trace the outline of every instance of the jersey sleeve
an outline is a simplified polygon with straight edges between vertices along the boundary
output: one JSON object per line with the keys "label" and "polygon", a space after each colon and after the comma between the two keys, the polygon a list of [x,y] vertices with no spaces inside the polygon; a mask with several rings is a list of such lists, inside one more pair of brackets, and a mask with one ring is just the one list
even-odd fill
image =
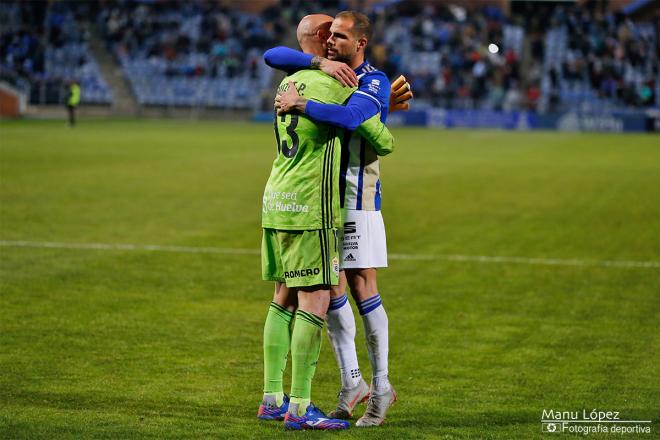
{"label": "jersey sleeve", "polygon": [[371,99],[377,102],[382,121],[384,122],[388,113],[389,107],[390,81],[384,73],[379,71],[374,71],[366,74],[361,80],[358,89],[355,93]]}
{"label": "jersey sleeve", "polygon": [[361,80],[357,90],[353,93],[345,106],[330,104],[324,104],[308,100],[305,110],[305,114],[317,121],[335,125],[352,131],[365,121],[380,112],[383,122],[387,114],[390,89],[389,79],[381,72],[374,72],[365,75]]}
{"label": "jersey sleeve", "polygon": [[366,140],[370,143],[379,156],[384,156],[392,152],[394,148],[394,138],[390,131],[380,119],[380,115],[376,114],[357,127],[356,131]]}
{"label": "jersey sleeve", "polygon": [[312,101],[308,101],[305,108],[305,114],[316,121],[338,126],[345,129],[354,130],[363,122],[367,119],[378,113],[378,106],[370,100],[354,93],[348,101],[347,105],[325,104]]}
{"label": "jersey sleeve", "polygon": [[313,57],[313,55],[309,54],[283,46],[279,46],[268,50],[264,53],[264,62],[270,67],[290,73],[309,68]]}

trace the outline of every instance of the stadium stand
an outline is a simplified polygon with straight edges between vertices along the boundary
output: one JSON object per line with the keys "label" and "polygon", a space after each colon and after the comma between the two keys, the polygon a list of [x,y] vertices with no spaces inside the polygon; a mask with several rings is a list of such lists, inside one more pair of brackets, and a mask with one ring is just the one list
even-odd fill
{"label": "stadium stand", "polygon": [[506,103],[513,105],[510,90],[516,90],[520,72],[520,60],[522,56],[524,33],[522,27],[508,22],[499,10],[491,7],[469,13],[463,9],[437,4],[428,4],[422,14],[411,11],[414,15],[406,16],[407,10],[388,10],[384,18],[378,21],[378,30],[386,55],[384,69],[390,77],[403,73],[411,82],[416,95],[415,107],[472,108],[502,109]]}
{"label": "stadium stand", "polygon": [[[430,1],[397,0],[364,2],[375,28],[368,59],[391,77],[404,73],[415,89],[414,109],[432,109],[502,111],[529,111],[541,114],[570,111],[631,111],[657,106],[660,89],[657,32],[658,21],[647,15],[633,20],[631,13],[646,1],[628,2],[626,9],[607,9],[607,2],[517,2],[501,9],[508,2]],[[300,17],[313,12],[336,13],[351,6],[352,2],[286,0],[262,3],[262,8],[247,8],[248,3],[226,3],[208,0],[176,1],[49,2],[42,12],[32,2],[1,3],[0,18],[5,25],[0,44],[1,76],[18,89],[31,89],[31,102],[61,102],[62,82],[73,76],[82,82],[83,103],[109,103],[113,96],[87,46],[90,37],[98,37],[120,67],[138,106],[197,107],[270,111],[274,81],[277,77],[260,59],[264,49],[281,44],[297,47],[292,31]]]}
{"label": "stadium stand", "polygon": [[552,25],[545,38],[545,53],[542,92],[544,99],[544,107],[549,106],[551,110],[563,109],[577,106],[584,111],[591,111],[595,109],[612,109],[624,107],[645,107],[654,104],[660,85],[658,81],[658,64],[656,31],[652,23],[641,23],[631,20],[622,14],[604,14],[599,11],[575,5],[571,7],[557,7],[551,20]]}
{"label": "stadium stand", "polygon": [[70,80],[78,80],[82,90],[82,102],[90,104],[111,104],[112,94],[88,48],[87,42],[89,35],[76,16],[76,3],[53,2],[52,7],[43,10],[38,3],[26,2],[2,2],[0,6],[0,21],[3,30],[0,42],[1,76],[29,95],[31,103],[62,104],[65,94],[64,84]]}
{"label": "stadium stand", "polygon": [[605,10],[605,2],[598,7],[594,3],[556,4],[549,9],[532,7],[522,13],[505,15],[498,9],[491,6],[470,10],[447,4],[428,3],[422,11],[400,2],[397,7],[386,9],[384,20],[380,20],[377,34],[384,45],[385,60],[383,64],[390,77],[402,73],[411,79],[416,93],[415,107],[424,106],[504,110],[562,111],[580,106],[581,110],[646,107],[656,103],[657,92],[660,88],[656,23],[634,21],[621,12],[613,13]]}
{"label": "stadium stand", "polygon": [[107,46],[118,59],[139,104],[148,105],[224,107],[237,109],[254,108],[260,104],[259,91],[270,87],[272,73],[261,61],[262,51],[275,43],[274,25],[258,15],[231,10],[212,2],[187,2],[182,1],[157,4],[119,4],[102,10],[99,15],[98,22]]}

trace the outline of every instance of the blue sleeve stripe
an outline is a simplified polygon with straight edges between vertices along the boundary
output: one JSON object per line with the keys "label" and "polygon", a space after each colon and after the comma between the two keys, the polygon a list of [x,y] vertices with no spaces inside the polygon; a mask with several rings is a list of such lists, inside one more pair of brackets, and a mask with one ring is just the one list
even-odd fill
{"label": "blue sleeve stripe", "polygon": [[381,208],[381,186],[379,178],[376,183],[375,199],[374,202],[376,211],[380,210]]}
{"label": "blue sleeve stripe", "polygon": [[360,164],[358,176],[358,185],[356,197],[356,209],[361,211],[362,207],[363,183],[364,179],[365,157],[365,144],[366,142],[364,138],[360,138]]}

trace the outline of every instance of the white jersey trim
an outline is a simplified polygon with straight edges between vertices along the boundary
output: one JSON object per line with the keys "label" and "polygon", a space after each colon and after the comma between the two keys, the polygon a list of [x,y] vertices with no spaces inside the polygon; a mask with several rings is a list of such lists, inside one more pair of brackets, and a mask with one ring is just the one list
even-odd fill
{"label": "white jersey trim", "polygon": [[364,95],[370,98],[378,105],[379,110],[380,112],[381,107],[381,103],[376,98],[369,94],[365,92],[358,90],[357,90],[353,93]]}

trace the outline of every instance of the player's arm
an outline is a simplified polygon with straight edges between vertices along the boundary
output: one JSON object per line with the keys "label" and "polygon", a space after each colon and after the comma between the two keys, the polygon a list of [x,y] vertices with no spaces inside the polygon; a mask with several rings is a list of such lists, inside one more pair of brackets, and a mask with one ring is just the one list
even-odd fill
{"label": "player's arm", "polygon": [[283,46],[279,46],[267,50],[264,54],[264,61],[269,67],[284,71],[288,73],[292,73],[301,70],[311,68],[312,59],[315,57],[310,54],[306,54],[300,51],[294,50]]}
{"label": "player's arm", "polygon": [[394,148],[394,138],[390,131],[380,119],[380,113],[377,114],[368,119],[358,126],[356,130],[363,138],[369,142],[379,156],[384,156],[392,152]]}
{"label": "player's arm", "polygon": [[319,122],[335,125],[352,131],[365,121],[381,111],[381,100],[388,103],[390,84],[384,73],[372,76],[369,80],[363,81],[359,88],[351,96],[346,105],[326,104],[312,101],[300,96],[294,86],[289,88],[285,93],[277,96],[275,100],[279,115],[296,110]]}
{"label": "player's arm", "polygon": [[366,120],[372,117],[380,112],[380,106],[375,101],[353,92],[346,105],[326,104],[308,100],[304,103],[301,102],[295,107],[300,111],[316,121],[333,125],[353,131]]}
{"label": "player's arm", "polygon": [[279,115],[295,111],[305,114],[316,121],[333,125],[353,131],[363,122],[369,118],[377,114],[380,110],[378,104],[371,99],[367,98],[356,93],[352,94],[346,105],[325,104],[310,100],[300,96],[294,86],[290,85],[287,91],[277,96],[275,100]]}
{"label": "player's arm", "polygon": [[290,74],[303,69],[315,69],[320,70],[338,80],[344,86],[357,87],[358,83],[357,77],[354,71],[344,63],[326,59],[326,58],[309,54],[283,46],[279,46],[268,50],[264,53],[264,61],[269,67],[284,71]]}

